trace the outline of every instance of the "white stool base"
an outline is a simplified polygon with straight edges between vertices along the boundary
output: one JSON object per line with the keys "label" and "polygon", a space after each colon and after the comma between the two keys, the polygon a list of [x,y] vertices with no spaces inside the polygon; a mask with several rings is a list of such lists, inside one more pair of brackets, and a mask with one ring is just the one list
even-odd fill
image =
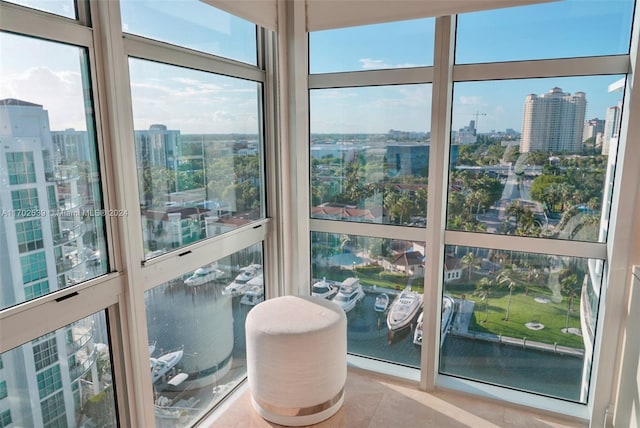
{"label": "white stool base", "polygon": [[330,407],[322,411],[310,415],[290,416],[278,414],[265,409],[257,403],[252,394],[251,398],[252,404],[255,410],[266,420],[284,426],[306,426],[319,423],[333,416],[342,406],[344,402],[344,393],[342,393],[338,401]]}

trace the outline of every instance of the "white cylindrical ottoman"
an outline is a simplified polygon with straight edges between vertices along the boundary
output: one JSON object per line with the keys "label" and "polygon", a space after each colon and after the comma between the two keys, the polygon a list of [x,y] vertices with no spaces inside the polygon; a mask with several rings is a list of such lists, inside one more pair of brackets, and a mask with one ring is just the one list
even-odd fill
{"label": "white cylindrical ottoman", "polygon": [[265,419],[280,425],[299,426],[315,424],[335,414],[343,404],[347,365],[346,360],[347,339],[346,334],[347,321],[345,313],[338,305],[319,297],[297,296],[285,296],[265,301],[254,307],[246,317],[247,374],[254,408]]}

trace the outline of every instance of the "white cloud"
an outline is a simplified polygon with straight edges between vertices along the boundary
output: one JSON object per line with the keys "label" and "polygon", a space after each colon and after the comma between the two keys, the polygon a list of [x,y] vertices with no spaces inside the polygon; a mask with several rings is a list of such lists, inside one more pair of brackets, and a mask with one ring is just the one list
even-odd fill
{"label": "white cloud", "polygon": [[359,59],[360,65],[361,63],[361,68],[365,70],[378,69],[406,68],[417,67],[421,65],[410,63],[390,64],[381,59],[361,58],[363,59]]}
{"label": "white cloud", "polygon": [[368,58],[364,58],[359,60],[361,64],[361,68],[366,70],[369,69],[377,69],[392,68],[392,66],[384,62],[384,60],[374,59]]}
{"label": "white cloud", "polygon": [[459,96],[459,101],[461,105],[483,105],[482,102],[482,97],[478,96]]}
{"label": "white cloud", "polygon": [[42,105],[48,112],[51,130],[61,130],[69,128],[74,128],[80,130],[86,129],[86,123],[84,107],[82,81],[80,73],[68,71],[55,72],[46,67],[32,67],[21,73],[12,74],[2,70],[3,79],[0,85],[0,98],[14,98]]}

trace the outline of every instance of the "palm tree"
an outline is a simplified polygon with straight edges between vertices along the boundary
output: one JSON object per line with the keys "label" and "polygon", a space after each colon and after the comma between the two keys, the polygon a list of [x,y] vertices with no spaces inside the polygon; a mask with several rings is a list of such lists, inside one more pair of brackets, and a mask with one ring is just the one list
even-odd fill
{"label": "palm tree", "polygon": [[480,300],[484,302],[485,312],[485,319],[481,322],[486,323],[488,320],[488,301],[491,289],[494,285],[494,281],[486,277],[484,277],[476,284],[476,288],[473,295],[479,296]]}
{"label": "palm tree", "polygon": [[498,284],[502,286],[507,286],[509,289],[509,294],[508,301],[505,318],[504,319],[505,321],[509,321],[510,315],[510,307],[512,299],[512,294],[514,289],[518,286],[517,277],[516,271],[514,269],[514,265],[504,268],[502,272],[498,275],[497,280]]}
{"label": "palm tree", "polygon": [[340,245],[341,253],[344,253],[347,245],[352,242],[349,236],[350,235],[343,234],[340,236],[340,240],[341,244]]}
{"label": "palm tree", "polygon": [[480,267],[480,261],[474,256],[473,252],[469,252],[464,256],[462,257],[461,262],[466,268],[468,272],[468,279],[470,282],[471,278],[471,274],[472,268],[476,268],[476,269]]}
{"label": "palm tree", "polygon": [[570,312],[573,310],[573,301],[579,290],[578,283],[577,275],[574,273],[564,278],[561,282],[561,289],[564,294],[568,297],[568,308],[566,318],[566,322],[565,333],[568,333]]}

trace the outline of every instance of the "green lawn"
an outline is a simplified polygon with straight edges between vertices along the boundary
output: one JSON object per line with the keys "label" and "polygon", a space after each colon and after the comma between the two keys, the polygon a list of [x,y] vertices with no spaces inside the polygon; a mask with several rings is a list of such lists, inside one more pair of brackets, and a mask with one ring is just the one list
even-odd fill
{"label": "green lawn", "polygon": [[[539,303],[533,300],[537,297],[545,297],[551,299],[552,293],[547,287],[529,286],[528,296],[522,287],[513,291],[509,321],[504,320],[506,313],[508,298],[508,289],[494,288],[489,296],[488,303],[488,319],[485,323],[485,303],[477,296],[473,295],[475,285],[463,284],[451,285],[447,284],[445,292],[455,298],[461,298],[464,293],[466,299],[475,302],[474,312],[469,329],[475,331],[518,338],[525,338],[529,340],[581,349],[585,347],[581,337],[576,335],[564,333],[560,331],[566,327],[567,303],[566,299],[559,303]],[[569,328],[580,328],[579,307],[579,298],[575,298],[573,304],[573,309],[569,317]],[[542,330],[531,330],[524,325],[533,321],[537,321],[545,326]]]}

